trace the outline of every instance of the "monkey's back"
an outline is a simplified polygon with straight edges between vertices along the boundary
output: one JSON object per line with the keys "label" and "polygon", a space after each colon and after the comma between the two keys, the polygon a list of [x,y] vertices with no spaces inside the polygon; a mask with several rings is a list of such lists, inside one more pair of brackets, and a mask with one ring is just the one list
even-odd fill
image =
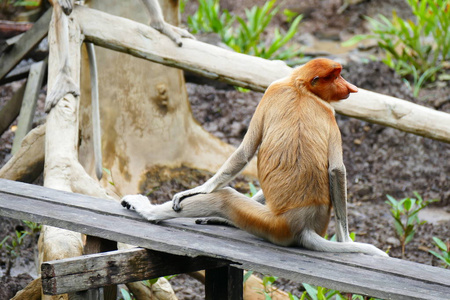
{"label": "monkey's back", "polygon": [[291,86],[281,85],[271,86],[270,95],[278,95],[274,97],[264,97],[260,104],[266,107],[263,117],[263,134],[258,156],[258,171],[260,183],[265,196],[268,207],[276,214],[282,214],[291,209],[313,205],[330,205],[328,169],[328,144],[331,127],[330,118],[334,119],[333,111],[327,104],[312,94],[308,93],[300,93]]}

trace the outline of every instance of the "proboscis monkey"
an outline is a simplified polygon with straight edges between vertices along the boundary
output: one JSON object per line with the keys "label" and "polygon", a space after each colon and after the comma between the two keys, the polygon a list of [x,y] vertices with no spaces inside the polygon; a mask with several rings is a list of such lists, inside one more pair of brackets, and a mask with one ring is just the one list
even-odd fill
{"label": "proboscis monkey", "polygon": [[[251,233],[283,246],[297,245],[311,250],[333,252],[359,252],[372,255],[387,256],[387,254],[370,244],[352,242],[348,233],[346,199],[346,172],[343,160],[341,137],[330,102],[345,99],[352,93],[357,92],[357,88],[343,79],[341,75],[342,65],[329,59],[313,59],[303,66],[295,69],[290,76],[274,82],[267,89],[253,116],[246,134],[241,144],[214,176],[201,186],[176,194],[172,201],[159,205],[152,205],[143,195],[127,195],[122,200],[122,205],[128,208],[134,208],[141,216],[150,221],[158,221],[179,217],[217,217],[224,218],[236,226]],[[228,187],[223,187],[229,182],[245,167],[254,155],[258,148],[258,176],[262,190],[251,199]],[[332,207],[335,209],[337,242],[329,241],[323,238],[326,232]],[[265,201],[266,205],[260,204]]]}
{"label": "proboscis monkey", "polygon": [[[70,75],[70,67],[68,63],[69,51],[69,40],[68,23],[66,15],[70,15],[73,9],[74,0],[48,0],[53,6],[53,13],[57,17],[55,22],[58,22],[56,26],[56,34],[55,38],[58,44],[58,50],[60,57],[60,70],[55,80],[55,84],[50,89],[46,100],[45,109],[48,113],[58,102],[63,97],[67,94],[80,95],[79,87],[75,84]],[[94,46],[90,43],[86,43],[91,74],[92,100],[93,139],[94,146],[95,166],[96,177],[101,180],[102,174],[101,132],[100,125],[99,103],[98,90],[98,83],[95,58]],[[185,30],[169,24],[165,22],[158,0],[141,0],[149,11],[150,17],[150,26],[167,36],[179,46],[182,47],[181,37],[194,38],[190,33]]]}

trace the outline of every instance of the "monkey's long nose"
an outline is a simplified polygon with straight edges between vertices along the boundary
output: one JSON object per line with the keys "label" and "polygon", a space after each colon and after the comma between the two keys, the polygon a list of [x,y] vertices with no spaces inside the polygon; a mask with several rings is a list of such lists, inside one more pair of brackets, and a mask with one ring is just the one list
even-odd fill
{"label": "monkey's long nose", "polygon": [[347,81],[347,86],[350,93],[354,93],[358,92],[358,88],[354,85],[348,82]]}

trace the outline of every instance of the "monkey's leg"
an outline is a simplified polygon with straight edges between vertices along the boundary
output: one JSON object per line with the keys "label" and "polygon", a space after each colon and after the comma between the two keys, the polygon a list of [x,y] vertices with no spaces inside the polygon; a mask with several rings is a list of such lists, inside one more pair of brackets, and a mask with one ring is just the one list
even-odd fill
{"label": "monkey's leg", "polygon": [[261,188],[251,199],[259,203],[264,204],[266,203],[266,200],[262,190]]}
{"label": "monkey's leg", "polygon": [[[214,217],[212,218],[200,218],[196,220],[196,224],[209,225],[223,225],[232,226],[236,226],[233,224],[228,220],[221,218]],[[253,200],[264,205],[266,200],[262,190],[261,188],[251,199]]]}
{"label": "monkey's leg", "polygon": [[156,222],[162,220],[180,217],[218,217],[226,219],[236,226],[248,232],[266,239],[276,244],[285,245],[289,245],[293,243],[294,238],[289,226],[283,216],[277,216],[273,214],[267,206],[261,204],[230,188],[224,188],[212,193],[206,194],[200,194],[185,198],[181,204],[181,211],[175,212],[172,208],[170,201],[160,205],[151,205],[146,197],[139,195],[133,195],[125,196],[122,200],[122,205],[129,208],[132,207],[143,217],[148,220]]}

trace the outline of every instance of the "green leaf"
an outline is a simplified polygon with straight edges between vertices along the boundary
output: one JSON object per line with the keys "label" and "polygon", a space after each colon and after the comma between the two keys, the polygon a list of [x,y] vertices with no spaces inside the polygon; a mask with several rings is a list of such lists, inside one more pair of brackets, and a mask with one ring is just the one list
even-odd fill
{"label": "green leaf", "polygon": [[309,296],[314,300],[319,300],[318,297],[318,292],[316,288],[311,285],[310,285],[306,283],[302,283],[302,284],[304,287]]}
{"label": "green leaf", "polygon": [[129,292],[123,288],[121,288],[120,291],[124,300],[132,300],[132,298]]}
{"label": "green leaf", "polygon": [[258,192],[256,188],[253,184],[254,183],[249,182],[249,185],[250,193],[252,197]]}
{"label": "green leaf", "polygon": [[[300,300],[297,296],[293,295],[289,292],[289,294],[288,292],[289,300]],[[300,299],[305,299],[303,297]]]}
{"label": "green leaf", "polygon": [[449,259],[444,257],[440,254],[432,250],[429,250],[430,253],[434,255],[434,256],[438,258],[447,264],[449,264],[450,260],[449,262]]}
{"label": "green leaf", "polygon": [[243,284],[244,283],[250,278],[254,271],[247,271],[244,276],[243,280]]}
{"label": "green leaf", "polygon": [[390,204],[391,206],[396,207],[398,202],[397,201],[396,199],[391,196],[387,194],[386,197],[388,198],[389,202],[386,201],[386,203]]}
{"label": "green leaf", "polygon": [[111,171],[108,169],[103,167],[104,172],[111,176]]}
{"label": "green leaf", "polygon": [[446,243],[443,242],[443,241],[436,237],[434,237],[432,238],[437,246],[442,250],[447,252],[450,250],[447,247]]}

